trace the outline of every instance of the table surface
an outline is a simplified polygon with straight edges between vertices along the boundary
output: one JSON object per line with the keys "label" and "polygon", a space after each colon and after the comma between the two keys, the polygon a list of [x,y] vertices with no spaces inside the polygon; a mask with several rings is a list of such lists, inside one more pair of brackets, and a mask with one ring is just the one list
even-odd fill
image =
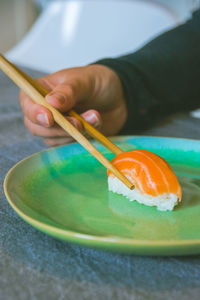
{"label": "table surface", "polygon": [[[0,299],[13,299],[17,300],[38,299],[88,299],[149,299],[160,299],[200,299],[200,256],[176,257],[147,257],[117,254],[86,248],[57,240],[38,231],[23,221],[10,207],[3,192],[3,180],[8,170],[21,159],[41,150],[46,147],[40,138],[34,137],[28,132],[23,123],[23,118],[18,101],[18,88],[0,72]],[[200,119],[193,119],[189,115],[183,114],[174,116],[155,127],[144,132],[143,135],[170,136],[200,139]],[[40,75],[37,71],[28,71],[31,76],[36,77]]]}

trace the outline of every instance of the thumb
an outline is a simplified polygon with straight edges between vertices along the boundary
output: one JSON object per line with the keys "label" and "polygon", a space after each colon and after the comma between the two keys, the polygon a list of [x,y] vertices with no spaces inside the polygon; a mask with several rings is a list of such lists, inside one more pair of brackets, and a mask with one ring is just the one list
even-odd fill
{"label": "thumb", "polygon": [[47,102],[50,103],[50,104],[61,112],[63,113],[66,112],[76,105],[76,96],[75,89],[71,84],[63,82],[63,83],[58,85],[45,97]]}

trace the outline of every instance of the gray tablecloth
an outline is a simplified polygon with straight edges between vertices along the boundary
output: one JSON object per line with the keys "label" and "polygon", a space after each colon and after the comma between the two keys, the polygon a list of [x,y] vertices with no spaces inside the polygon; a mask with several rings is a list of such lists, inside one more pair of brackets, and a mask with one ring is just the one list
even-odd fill
{"label": "gray tablecloth", "polygon": [[[146,299],[150,300],[163,299],[200,299],[200,256],[182,257],[147,257],[116,254],[90,249],[57,240],[36,230],[19,218],[9,205],[4,195],[2,186],[5,175],[10,168],[21,159],[35,152],[42,150],[45,146],[40,139],[31,135],[25,128],[21,111],[18,102],[18,89],[0,72],[0,299],[4,300],[11,299],[20,300],[45,299],[96,299]],[[200,139],[200,120],[191,118],[186,115],[178,115],[166,121],[155,128],[147,130],[144,134],[152,135],[185,137]],[[38,76],[37,72],[30,71],[30,76]]]}

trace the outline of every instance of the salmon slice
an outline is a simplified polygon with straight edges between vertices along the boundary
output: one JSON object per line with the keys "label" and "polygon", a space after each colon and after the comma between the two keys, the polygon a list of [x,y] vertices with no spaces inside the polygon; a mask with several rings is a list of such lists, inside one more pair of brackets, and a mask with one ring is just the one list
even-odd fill
{"label": "salmon slice", "polygon": [[[161,157],[147,150],[139,149],[119,154],[111,161],[115,166],[119,170],[133,182],[142,194],[147,194],[156,197],[166,193],[169,194],[171,193],[176,195],[181,202],[182,194],[182,190],[176,175],[171,168],[168,162]],[[112,173],[108,170],[107,174],[109,177]]]}

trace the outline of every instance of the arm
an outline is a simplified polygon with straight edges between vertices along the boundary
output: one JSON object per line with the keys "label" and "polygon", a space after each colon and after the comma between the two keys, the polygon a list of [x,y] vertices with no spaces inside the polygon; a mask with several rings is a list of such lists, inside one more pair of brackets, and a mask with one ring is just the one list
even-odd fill
{"label": "arm", "polygon": [[[105,59],[88,66],[62,70],[39,79],[40,83],[50,92],[45,99],[63,113],[78,129],[82,129],[81,123],[77,120],[66,115],[67,111],[73,108],[92,124],[98,126],[102,122],[102,132],[106,135],[114,135],[119,132],[128,134],[136,130],[145,128],[164,116],[171,113],[191,109],[199,106],[200,88],[199,80],[200,76],[200,11],[198,10],[190,21],[158,37],[136,52],[131,54],[114,59]],[[35,135],[42,136],[47,144],[53,146],[71,142],[71,138],[55,123],[51,114],[47,109],[36,104],[22,92],[20,100],[24,116],[25,125]]]}
{"label": "arm", "polygon": [[125,125],[122,131],[128,133],[133,131],[133,129],[141,129],[146,127],[154,121],[166,115],[179,111],[189,110],[200,106],[200,9],[194,13],[193,18],[186,23],[167,32],[156,38],[139,50],[137,52],[114,59],[106,59],[96,62],[110,68],[115,71],[121,80],[127,105],[128,117]]}

